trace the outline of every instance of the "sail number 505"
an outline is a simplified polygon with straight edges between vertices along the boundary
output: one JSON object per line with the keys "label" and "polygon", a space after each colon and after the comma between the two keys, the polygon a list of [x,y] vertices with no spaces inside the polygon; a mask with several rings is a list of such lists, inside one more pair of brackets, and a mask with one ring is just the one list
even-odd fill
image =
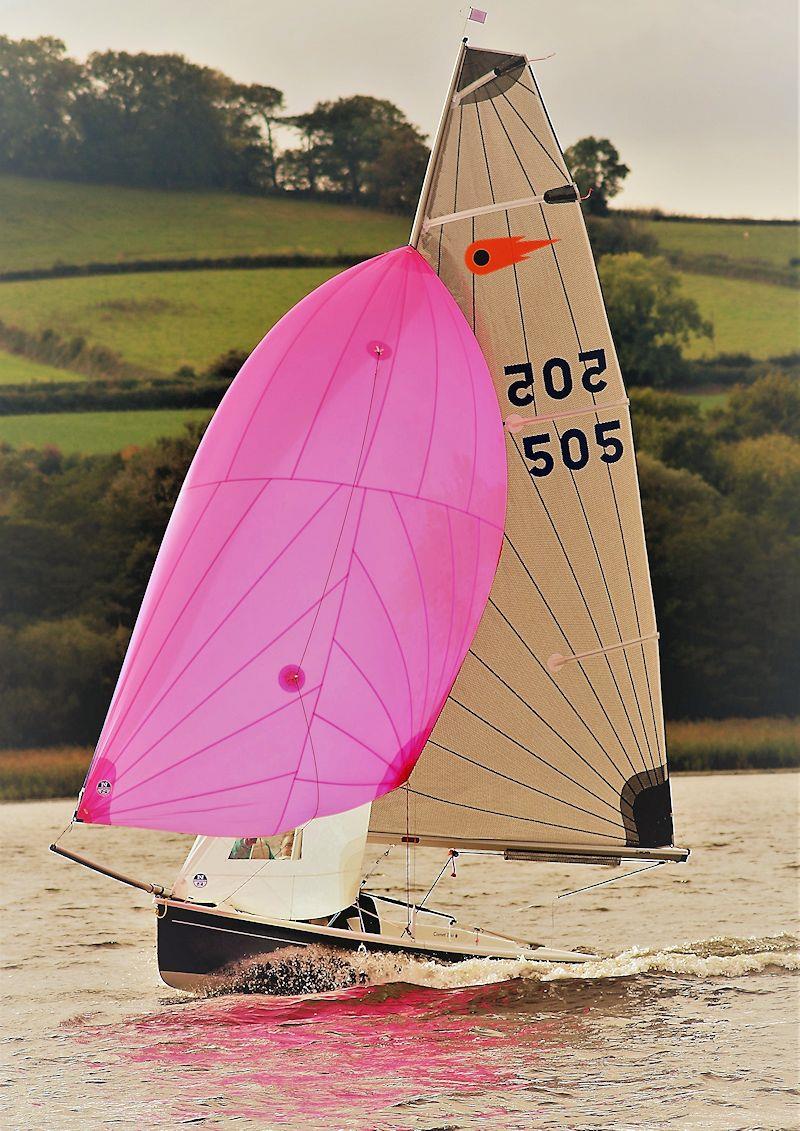
{"label": "sail number 505", "polygon": [[[546,393],[553,399],[563,400],[573,391],[574,383],[570,364],[566,359],[555,357],[545,361],[542,370],[542,379]],[[508,399],[516,407],[526,407],[534,402],[534,372],[530,362],[504,366],[506,376],[523,375],[510,384],[508,390]],[[578,359],[584,363],[584,370],[580,377],[580,383],[585,390],[591,393],[599,393],[607,387],[607,381],[600,376],[608,368],[605,352],[602,348],[578,353]]]}
{"label": "sail number 505", "polygon": [[[546,432],[535,435],[523,437],[522,444],[525,457],[532,465],[529,469],[531,476],[540,477],[549,475],[555,465],[554,457],[549,447],[552,441],[550,433]],[[561,458],[565,466],[572,471],[580,470],[586,466],[590,457],[589,441],[585,432],[578,428],[573,427],[565,430],[557,439],[560,447]],[[621,420],[612,420],[594,425],[594,439],[600,450],[600,460],[608,464],[616,463],[623,455],[624,448],[621,440],[613,434],[621,428]]]}

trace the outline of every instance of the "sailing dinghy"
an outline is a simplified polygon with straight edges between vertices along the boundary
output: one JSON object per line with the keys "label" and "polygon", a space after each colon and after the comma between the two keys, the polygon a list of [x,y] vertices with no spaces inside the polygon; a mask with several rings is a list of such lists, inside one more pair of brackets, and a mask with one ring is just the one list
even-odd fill
{"label": "sailing dinghy", "polygon": [[499,854],[510,860],[616,865],[624,861],[683,862],[689,850],[674,846],[655,622],[628,406],[580,205],[529,63],[524,56],[461,46],[408,245],[346,271],[308,296],[270,331],[235,378],[200,445],[170,520],[74,820],[192,833],[198,838],[170,891],[99,869],[156,894],[160,975],[171,985],[189,989],[213,982],[242,959],[319,944],[347,951],[402,952],[450,962],[473,957],[582,961],[588,956],[457,924],[452,915],[366,890],[362,877],[367,843]]}

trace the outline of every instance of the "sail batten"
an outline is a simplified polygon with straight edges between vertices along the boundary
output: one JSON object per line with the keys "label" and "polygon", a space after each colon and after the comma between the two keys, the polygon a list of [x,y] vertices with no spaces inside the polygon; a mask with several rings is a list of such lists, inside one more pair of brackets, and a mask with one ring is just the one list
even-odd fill
{"label": "sail batten", "polygon": [[457,300],[487,358],[505,425],[509,481],[508,508],[500,563],[478,631],[428,745],[406,786],[373,805],[370,836],[419,836],[421,843],[552,841],[589,846],[616,842],[630,852],[673,844],[661,701],[657,638],[628,405],[576,190],[533,76],[523,57],[467,48],[447,111],[417,233],[417,246]]}

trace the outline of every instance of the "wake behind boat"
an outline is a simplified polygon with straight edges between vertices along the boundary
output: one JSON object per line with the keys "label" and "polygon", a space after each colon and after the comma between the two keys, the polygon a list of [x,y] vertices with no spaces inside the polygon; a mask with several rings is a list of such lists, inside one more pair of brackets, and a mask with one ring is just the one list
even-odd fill
{"label": "wake behind boat", "polygon": [[183,988],[204,985],[244,958],[321,944],[340,950],[420,954],[446,963],[477,957],[581,962],[589,956],[458,924],[424,900],[397,902],[364,887],[366,844],[396,845],[410,858],[420,845],[444,849],[444,868],[461,852],[493,853],[517,861],[618,866],[622,861],[683,862],[689,851],[674,846],[655,622],[628,405],[580,206],[529,62],[524,56],[467,47],[459,52],[408,246],[349,269],[303,300],[263,339],[230,387],[195,456],[169,524],[74,820],[192,833],[199,837],[171,890],[139,883],[157,895],[159,967],[165,982]]}

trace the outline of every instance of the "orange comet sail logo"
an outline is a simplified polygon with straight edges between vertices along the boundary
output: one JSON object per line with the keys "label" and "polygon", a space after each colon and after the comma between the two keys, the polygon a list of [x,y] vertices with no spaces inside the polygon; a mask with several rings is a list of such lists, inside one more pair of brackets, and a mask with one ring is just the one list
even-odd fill
{"label": "orange comet sail logo", "polygon": [[486,275],[524,260],[532,252],[555,243],[556,239],[536,240],[526,240],[519,236],[493,238],[475,241],[469,245],[465,252],[465,262],[468,269],[476,275]]}

